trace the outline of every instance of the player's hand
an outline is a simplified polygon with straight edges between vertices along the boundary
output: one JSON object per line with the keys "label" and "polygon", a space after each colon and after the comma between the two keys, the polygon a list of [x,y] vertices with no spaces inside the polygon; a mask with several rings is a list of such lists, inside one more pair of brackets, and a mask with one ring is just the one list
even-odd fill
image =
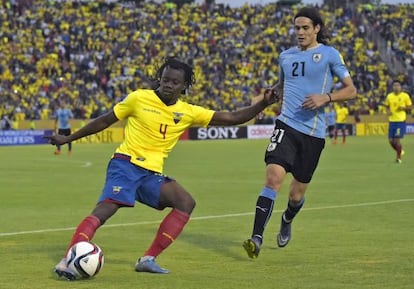
{"label": "player's hand", "polygon": [[304,109],[313,110],[317,109],[325,105],[326,103],[327,97],[326,95],[318,94],[309,94],[305,99],[302,104],[302,108]]}
{"label": "player's hand", "polygon": [[283,91],[279,82],[273,86],[269,88],[266,88],[264,94],[264,100],[267,105],[280,102],[282,98],[283,92]]}
{"label": "player's hand", "polygon": [[62,145],[68,143],[69,141],[68,137],[63,135],[55,134],[54,135],[46,136],[42,137],[49,140],[48,141],[48,142],[53,145]]}

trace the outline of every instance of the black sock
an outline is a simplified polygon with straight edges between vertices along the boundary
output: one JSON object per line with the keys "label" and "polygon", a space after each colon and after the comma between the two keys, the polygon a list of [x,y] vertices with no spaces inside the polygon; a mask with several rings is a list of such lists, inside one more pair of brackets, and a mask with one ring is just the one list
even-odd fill
{"label": "black sock", "polygon": [[254,222],[253,232],[252,236],[254,237],[258,237],[262,240],[263,233],[266,225],[271,216],[273,210],[274,200],[268,198],[263,196],[259,196],[256,205],[255,219]]}
{"label": "black sock", "polygon": [[305,200],[304,198],[298,202],[295,202],[291,200],[288,201],[288,204],[286,209],[283,214],[283,221],[290,223],[293,219],[304,205],[304,200]]}

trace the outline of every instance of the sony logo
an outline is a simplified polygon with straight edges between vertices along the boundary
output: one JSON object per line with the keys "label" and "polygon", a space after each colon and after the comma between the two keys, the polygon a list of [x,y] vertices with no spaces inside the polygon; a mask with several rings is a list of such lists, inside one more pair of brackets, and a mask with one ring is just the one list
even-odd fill
{"label": "sony logo", "polygon": [[237,132],[239,131],[239,127],[211,127],[207,128],[198,128],[197,133],[197,139],[237,139]]}

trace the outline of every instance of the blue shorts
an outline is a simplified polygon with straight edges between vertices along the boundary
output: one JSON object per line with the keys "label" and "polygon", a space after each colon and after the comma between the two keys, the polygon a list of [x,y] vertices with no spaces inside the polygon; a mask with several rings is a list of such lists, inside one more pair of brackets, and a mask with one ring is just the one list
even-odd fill
{"label": "blue shorts", "polygon": [[344,130],[346,128],[346,124],[344,123],[337,123],[336,125],[336,129],[339,130]]}
{"label": "blue shorts", "polygon": [[147,205],[150,207],[157,209],[164,209],[159,207],[160,191],[162,185],[166,182],[172,181],[173,179],[161,174],[147,170],[143,168],[133,164],[129,160],[129,156],[121,154],[114,154],[108,165],[106,179],[104,188],[98,202],[108,201],[116,203],[124,206],[133,207],[136,201]]}
{"label": "blue shorts", "polygon": [[398,138],[403,138],[406,133],[406,123],[404,122],[389,122],[389,124],[388,135],[389,139]]}

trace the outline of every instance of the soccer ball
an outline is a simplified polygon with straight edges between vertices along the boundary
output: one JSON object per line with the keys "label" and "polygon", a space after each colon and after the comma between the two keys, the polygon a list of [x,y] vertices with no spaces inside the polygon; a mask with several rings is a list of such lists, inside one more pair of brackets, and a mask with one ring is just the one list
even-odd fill
{"label": "soccer ball", "polygon": [[76,243],[72,246],[68,252],[66,257],[67,263],[67,267],[73,271],[77,279],[88,278],[92,277],[99,273],[104,263],[104,258],[103,253],[99,246],[91,242],[84,241]]}

